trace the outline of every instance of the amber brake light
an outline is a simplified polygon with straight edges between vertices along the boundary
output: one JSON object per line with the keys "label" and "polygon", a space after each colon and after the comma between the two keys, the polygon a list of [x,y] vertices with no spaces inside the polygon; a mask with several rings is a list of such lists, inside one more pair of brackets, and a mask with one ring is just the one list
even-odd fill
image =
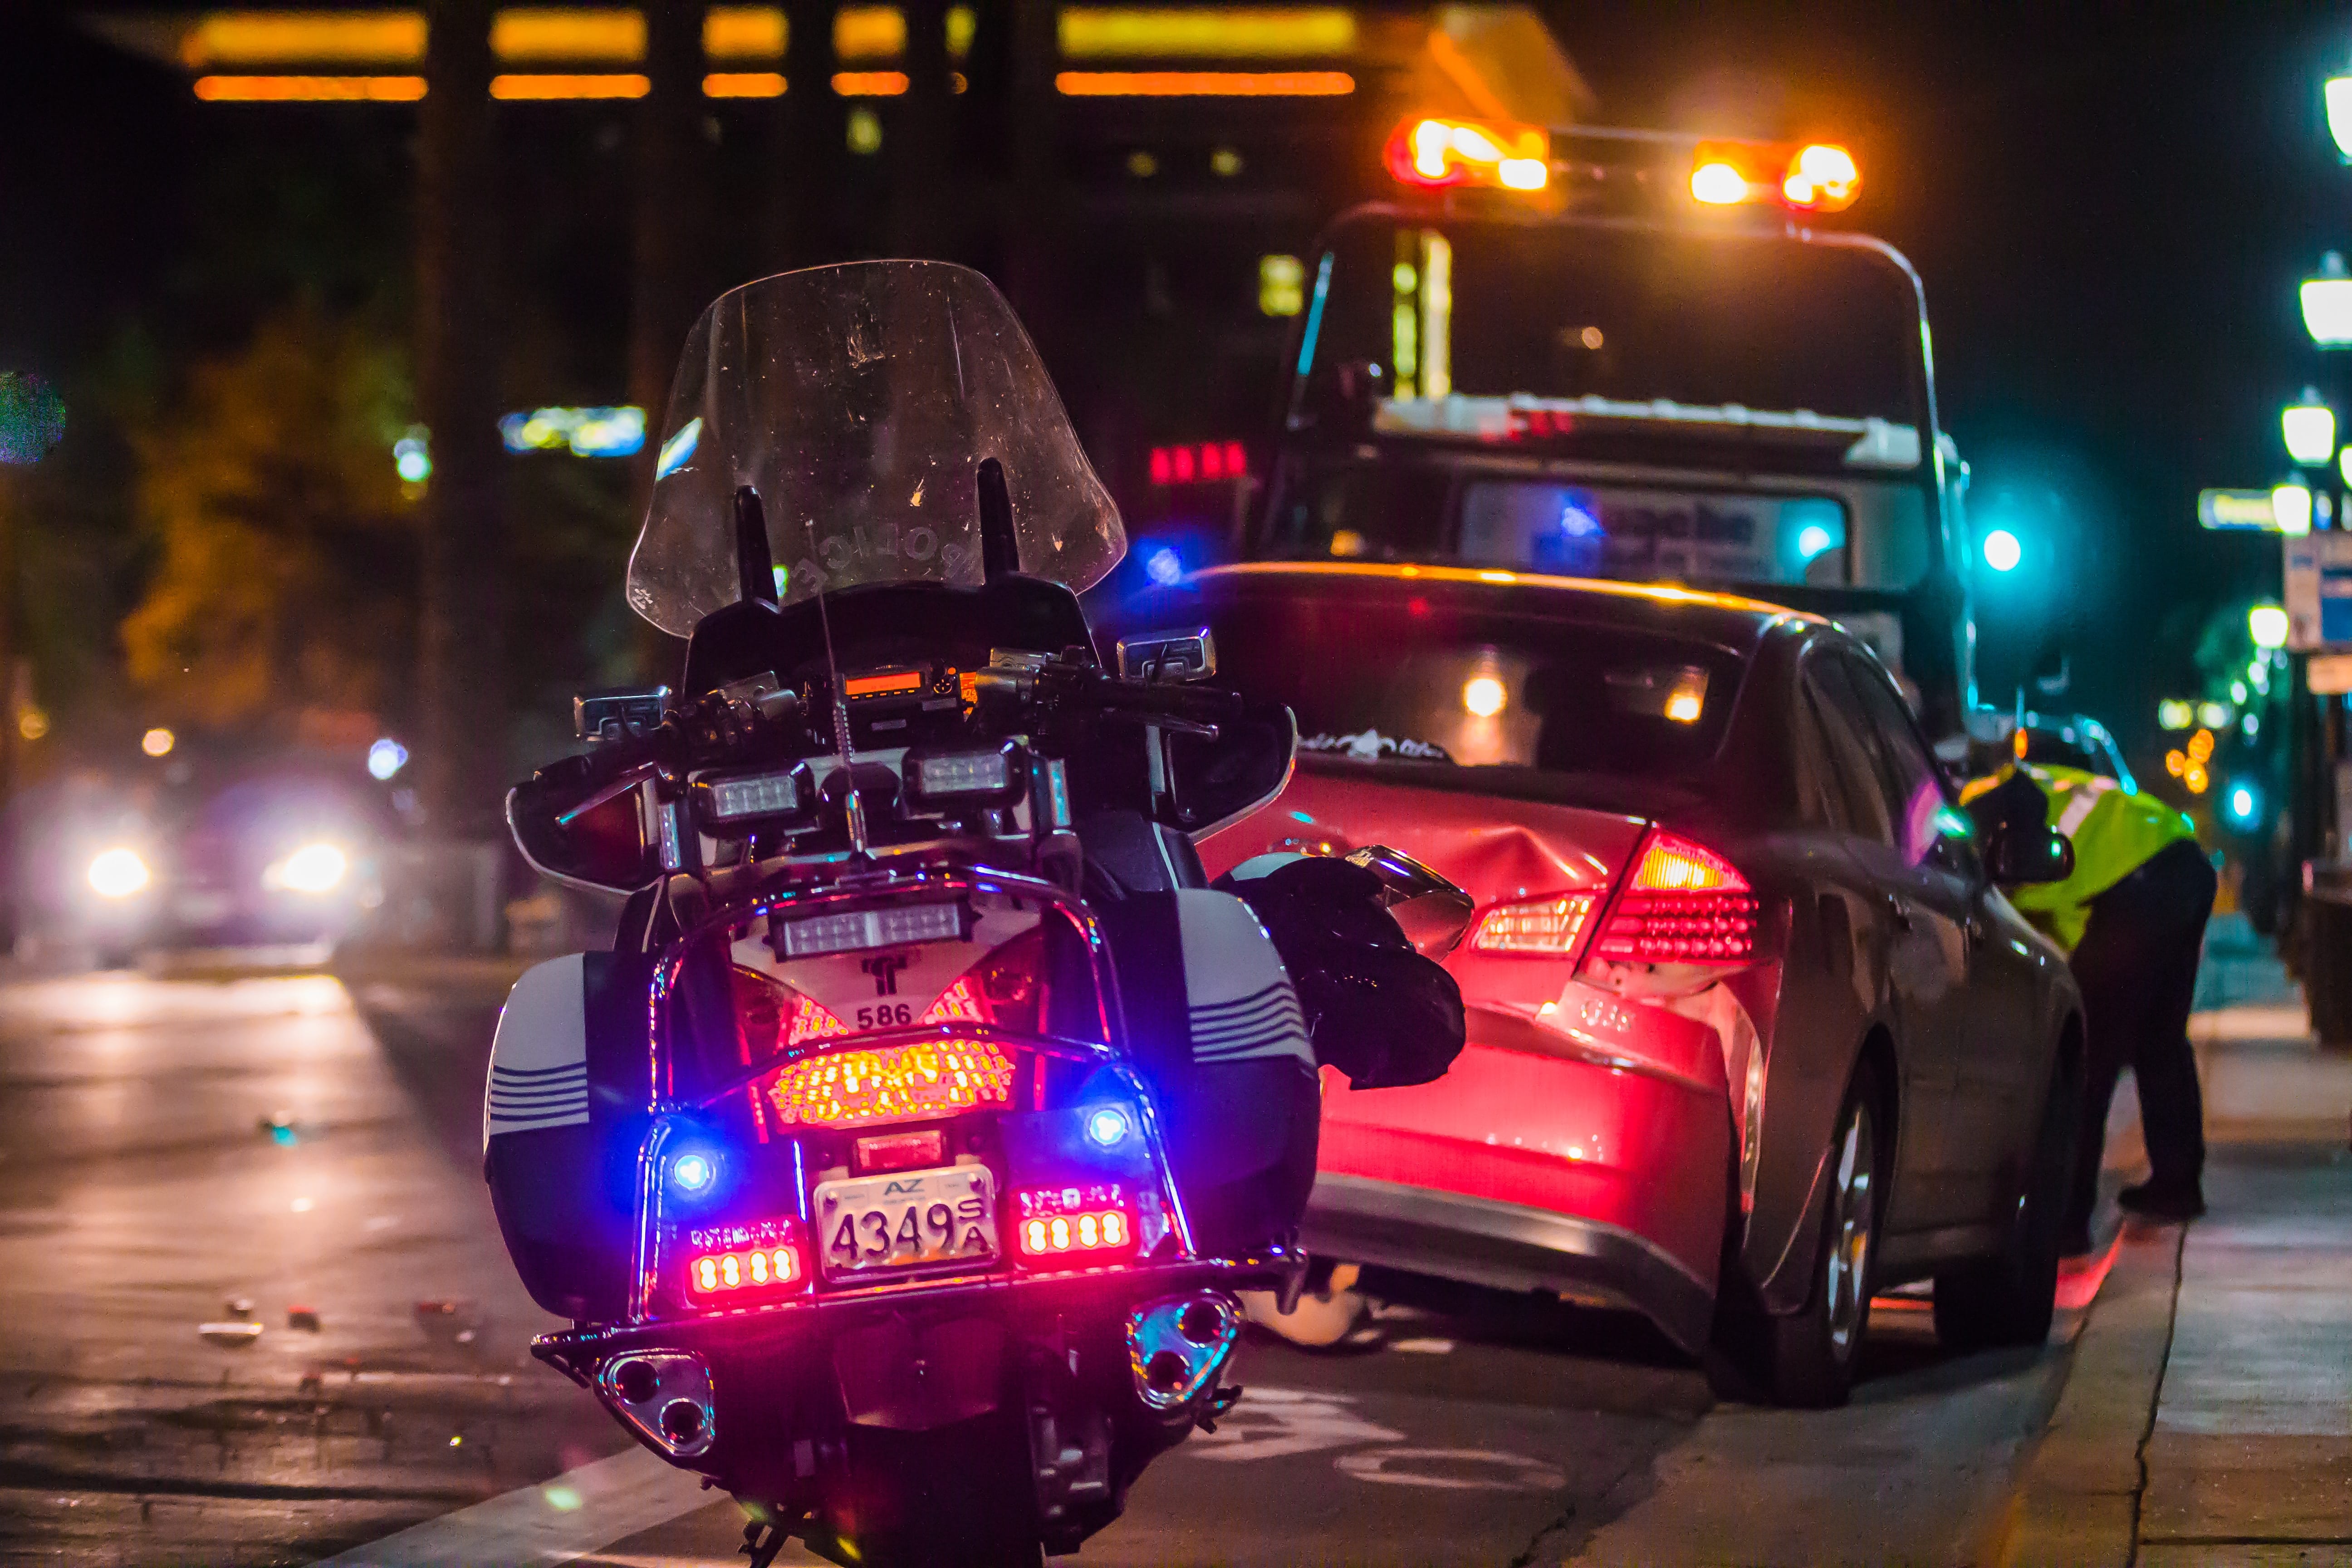
{"label": "amber brake light", "polygon": [[1747,879],[1728,860],[1696,843],[1662,830],[1652,831],[1633,878],[1611,907],[1593,945],[1594,957],[1608,963],[1740,965],[1754,959],[1759,906]]}

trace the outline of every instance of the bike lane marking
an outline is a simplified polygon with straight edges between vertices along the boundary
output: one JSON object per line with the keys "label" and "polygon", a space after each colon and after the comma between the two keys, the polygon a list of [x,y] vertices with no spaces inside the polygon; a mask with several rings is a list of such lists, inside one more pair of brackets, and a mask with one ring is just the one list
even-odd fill
{"label": "bike lane marking", "polygon": [[646,1449],[636,1448],[572,1469],[541,1484],[521,1488],[429,1521],[313,1564],[311,1568],[473,1568],[477,1564],[544,1565],[566,1563],[707,1506],[726,1495],[703,1489],[699,1476],[675,1468]]}
{"label": "bike lane marking", "polygon": [[[1539,1459],[1500,1450],[1405,1447],[1407,1434],[1379,1425],[1350,1408],[1355,1395],[1253,1386],[1213,1433],[1195,1436],[1177,1452],[1217,1462],[1264,1460],[1340,1448],[1355,1450],[1334,1458],[1338,1471],[1361,1482],[1459,1490],[1556,1491],[1568,1484],[1563,1471]],[[1483,1468],[1487,1474],[1459,1473]]]}

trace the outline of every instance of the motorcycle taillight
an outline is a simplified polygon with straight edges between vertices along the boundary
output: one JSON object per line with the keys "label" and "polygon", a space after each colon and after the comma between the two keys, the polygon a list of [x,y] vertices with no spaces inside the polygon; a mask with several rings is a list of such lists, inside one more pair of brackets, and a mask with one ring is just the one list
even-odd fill
{"label": "motorcycle taillight", "polygon": [[[738,967],[733,973],[738,1020],[750,1059],[780,1053],[798,1056],[767,1080],[764,1092],[782,1124],[842,1129],[1006,1108],[1011,1104],[1020,1050],[996,1041],[954,1034],[951,1026],[972,1023],[1012,1033],[1036,1032],[1045,994],[1043,933],[1034,931],[1007,943],[953,980],[911,1019],[905,1011],[877,1010],[887,1022],[856,1026],[782,982]],[[856,1037],[875,1029],[908,1024],[951,1026],[940,1037],[862,1046]]]}

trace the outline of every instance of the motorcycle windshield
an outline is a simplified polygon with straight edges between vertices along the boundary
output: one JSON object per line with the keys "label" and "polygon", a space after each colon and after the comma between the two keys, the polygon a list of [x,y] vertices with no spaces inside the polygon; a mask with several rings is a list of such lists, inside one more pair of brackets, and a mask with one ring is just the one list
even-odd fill
{"label": "motorcycle windshield", "polygon": [[630,561],[626,595],[635,612],[664,631],[685,637],[702,616],[740,598],[732,497],[751,485],[761,498],[781,600],[791,603],[839,588],[909,581],[977,587],[983,580],[977,478],[986,459],[1003,465],[1022,570],[1083,591],[1107,574],[1126,550],[1119,514],[1088,464],[1034,347],[1004,298],[977,271],[937,261],[877,261],[785,273],[735,289],[710,304],[687,339],[665,423],[652,500]]}

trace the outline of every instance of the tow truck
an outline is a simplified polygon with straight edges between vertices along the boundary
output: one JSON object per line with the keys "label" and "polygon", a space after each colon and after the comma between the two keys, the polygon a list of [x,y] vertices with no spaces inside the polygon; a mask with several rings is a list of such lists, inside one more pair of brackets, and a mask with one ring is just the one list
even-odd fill
{"label": "tow truck", "polygon": [[1244,559],[1424,563],[1725,589],[1833,617],[1869,644],[1898,679],[1947,762],[1963,759],[1974,693],[1974,629],[1967,589],[1966,465],[1938,421],[1930,332],[1919,275],[1898,249],[1847,224],[1864,183],[1853,153],[1834,142],[1778,143],[1581,126],[1548,128],[1419,116],[1399,125],[1383,152],[1396,196],[1343,212],[1319,239],[1265,501],[1242,531]]}

